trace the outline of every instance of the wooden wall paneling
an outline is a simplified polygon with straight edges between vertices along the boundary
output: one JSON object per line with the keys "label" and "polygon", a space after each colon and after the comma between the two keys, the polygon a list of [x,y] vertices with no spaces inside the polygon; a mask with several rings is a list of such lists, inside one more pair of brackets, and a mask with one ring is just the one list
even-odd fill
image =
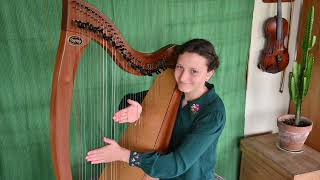
{"label": "wooden wall paneling", "polygon": [[[302,54],[301,49],[303,38],[305,25],[308,11],[313,5],[315,8],[315,16],[313,28],[313,34],[317,36],[317,41],[315,45],[312,50],[312,52],[315,58],[315,61],[312,74],[312,79],[309,91],[303,102],[302,107],[302,115],[312,120],[314,124],[313,128],[307,140],[306,144],[310,146],[320,152],[320,140],[319,142],[320,136],[320,0],[304,0],[301,14],[300,19],[299,31],[298,36],[298,53],[297,51],[298,62],[301,61]],[[294,104],[291,102],[290,104],[289,113],[293,113],[295,112],[294,108]]]}

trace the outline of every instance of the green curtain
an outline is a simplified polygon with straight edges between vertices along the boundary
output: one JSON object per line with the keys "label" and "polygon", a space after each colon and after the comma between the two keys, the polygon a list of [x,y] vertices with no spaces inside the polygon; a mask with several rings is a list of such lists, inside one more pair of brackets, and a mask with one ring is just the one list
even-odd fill
{"label": "green curtain", "polygon": [[[60,33],[61,13],[62,4],[60,0],[5,0],[0,2],[0,21],[2,25],[0,36],[0,151],[0,180],[31,179],[55,179],[51,157],[49,117],[52,76]],[[250,40],[252,16],[254,1],[250,0],[235,1],[231,0],[133,0],[91,0],[88,1],[112,19],[130,45],[139,51],[146,52],[152,52],[165,45],[173,43],[180,44],[192,38],[204,38],[209,40],[214,44],[221,59],[221,65],[211,82],[215,84],[216,89],[225,103],[227,114],[227,123],[218,146],[218,158],[216,172],[229,180],[238,179],[240,158],[239,139],[243,136],[246,78],[246,71]],[[150,86],[154,77],[137,78],[124,72],[108,61],[105,67],[116,69],[114,74],[107,75],[108,79],[94,78],[102,75],[92,73],[88,75],[85,73],[100,69],[98,65],[101,61],[102,48],[95,43],[91,43],[82,57],[76,82],[75,94],[80,97],[81,103],[74,102],[73,108],[86,109],[85,117],[89,117],[97,111],[92,104],[101,104],[101,95],[99,89],[109,87],[114,87],[110,92],[120,92],[105,108],[111,111],[103,115],[96,116],[92,119],[110,119],[115,106],[110,105],[118,102],[125,93],[143,90]],[[106,85],[98,85],[103,81],[108,81]],[[112,133],[110,126],[105,126],[109,128],[106,133]],[[122,89],[123,85],[129,85],[129,88]],[[76,134],[71,133],[71,138],[76,138]]]}

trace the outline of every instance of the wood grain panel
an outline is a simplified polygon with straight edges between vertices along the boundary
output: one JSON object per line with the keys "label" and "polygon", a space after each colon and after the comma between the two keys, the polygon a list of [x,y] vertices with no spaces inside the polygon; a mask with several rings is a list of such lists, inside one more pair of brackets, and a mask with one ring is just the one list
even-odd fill
{"label": "wood grain panel", "polygon": [[[300,20],[299,30],[298,37],[298,62],[300,61],[302,56],[301,47],[303,39],[304,31],[305,24],[308,11],[313,4],[315,7],[315,16],[313,30],[313,34],[317,36],[317,41],[315,45],[312,50],[312,52],[315,57],[315,62],[313,70],[313,74],[311,83],[309,91],[303,102],[302,107],[302,115],[311,119],[314,123],[313,129],[310,134],[306,142],[306,144],[319,151],[320,151],[320,140],[319,142],[320,136],[320,42],[319,44],[320,36],[320,0],[304,0]],[[294,113],[295,108],[292,102],[290,103],[289,113]]]}
{"label": "wood grain panel", "polygon": [[241,142],[241,146],[242,156],[240,174],[240,180],[262,180],[266,179],[285,180],[297,180],[320,180],[320,153],[317,151],[307,146],[304,147],[304,153],[294,154],[279,150],[276,146],[278,139],[278,134],[265,134],[267,135],[253,136],[255,137],[244,138]]}

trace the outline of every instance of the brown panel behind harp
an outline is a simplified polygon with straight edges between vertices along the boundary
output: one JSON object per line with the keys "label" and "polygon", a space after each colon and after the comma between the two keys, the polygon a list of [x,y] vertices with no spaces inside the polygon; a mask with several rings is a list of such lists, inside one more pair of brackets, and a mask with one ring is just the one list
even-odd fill
{"label": "brown panel behind harp", "polygon": [[[55,171],[56,179],[61,180],[71,180],[72,178],[70,155],[70,141],[69,136],[71,107],[72,101],[74,81],[82,53],[92,39],[94,40],[109,52],[116,48],[116,54],[113,60],[124,70],[135,75],[151,75],[153,72],[159,74],[161,70],[174,67],[176,62],[175,45],[169,45],[160,49],[153,53],[142,53],[135,50],[128,45],[119,31],[110,20],[93,6],[80,0],[63,0],[63,13],[62,28],[56,62],[53,76],[50,115],[50,132],[52,155]],[[165,151],[168,146],[181,95],[177,89],[173,77],[173,71],[168,69],[159,76],[143,102],[143,106],[148,106],[148,110],[143,112],[140,124],[138,130],[135,126],[130,126],[123,136],[126,141],[130,142],[130,135],[134,132],[136,132],[141,142],[137,144],[136,140],[133,144],[121,142],[130,148],[141,151],[150,150]],[[145,178],[140,169],[128,167],[128,165],[120,165],[118,173],[126,176],[113,177],[112,180],[124,180],[128,178],[135,180]],[[153,121],[145,121],[144,117],[149,117],[148,112],[153,115]],[[107,177],[107,169],[102,176]],[[142,177],[138,174],[142,173]],[[140,173],[135,172],[140,170]],[[154,95],[156,93],[161,95]]]}

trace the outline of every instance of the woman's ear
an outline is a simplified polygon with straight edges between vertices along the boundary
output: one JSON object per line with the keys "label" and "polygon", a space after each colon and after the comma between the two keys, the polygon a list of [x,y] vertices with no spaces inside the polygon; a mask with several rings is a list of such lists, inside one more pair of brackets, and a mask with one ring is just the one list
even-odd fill
{"label": "woman's ear", "polygon": [[212,76],[213,76],[215,72],[216,71],[212,70],[208,72],[207,71],[206,80],[207,81],[209,81]]}

